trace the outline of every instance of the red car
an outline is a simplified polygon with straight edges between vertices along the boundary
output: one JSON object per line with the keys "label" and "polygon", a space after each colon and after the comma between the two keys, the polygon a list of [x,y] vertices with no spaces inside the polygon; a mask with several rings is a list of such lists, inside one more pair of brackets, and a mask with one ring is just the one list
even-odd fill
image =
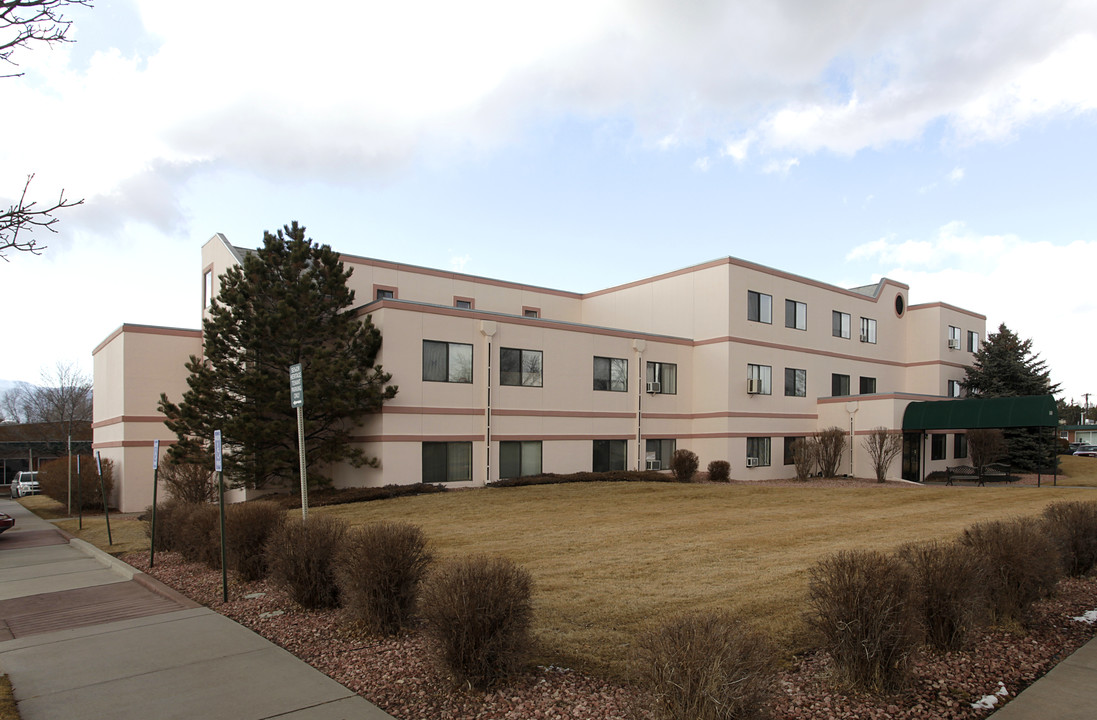
{"label": "red car", "polygon": [[0,533],[1,533],[15,526],[15,522],[14,518],[4,513],[0,512]]}

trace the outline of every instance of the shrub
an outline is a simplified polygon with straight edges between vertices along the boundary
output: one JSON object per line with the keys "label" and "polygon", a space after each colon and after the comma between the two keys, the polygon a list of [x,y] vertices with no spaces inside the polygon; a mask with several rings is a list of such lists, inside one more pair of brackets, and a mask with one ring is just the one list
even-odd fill
{"label": "shrub", "polygon": [[1001,458],[1006,452],[1007,448],[1003,431],[999,429],[971,429],[966,432],[970,457],[973,467],[980,468]]}
{"label": "shrub", "polygon": [[910,567],[913,576],[915,609],[926,643],[937,650],[945,651],[960,649],[980,622],[985,611],[984,581],[979,560],[970,547],[957,543],[933,542],[905,545],[898,554]]}
{"label": "shrub", "polygon": [[709,480],[713,482],[730,482],[730,462],[722,460],[712,460],[707,467]]}
{"label": "shrub", "polygon": [[775,653],[767,639],[736,618],[725,613],[705,612],[680,617],[641,637],[638,642],[638,673],[642,682],[649,690],[654,703],[653,709],[656,720],[677,720],[681,718],[712,720],[755,717],[760,713],[775,681]]}
{"label": "shrub", "polygon": [[[392,484],[381,487],[363,487],[310,489],[308,498],[310,507],[316,507],[372,501],[423,494],[430,494],[444,492],[448,490],[445,486],[419,483],[401,485]],[[288,493],[273,493],[265,497],[264,500],[275,502],[285,509],[301,509],[301,500],[299,491]]]}
{"label": "shrub", "polygon": [[805,437],[793,441],[791,448],[798,481],[806,481],[814,470],[818,460],[818,443],[814,437]]}
{"label": "shrub", "polygon": [[503,479],[487,483],[489,487],[501,488],[556,484],[596,482],[677,482],[676,478],[657,471],[631,471],[583,472],[564,474],[547,473],[539,475],[516,478]]}
{"label": "shrub", "polygon": [[[178,509],[171,514],[172,527],[170,534],[173,548],[182,555],[183,559],[189,562],[201,562],[212,568],[220,568],[220,552],[219,543],[220,519],[218,506],[207,503],[181,503]],[[161,518],[158,513],[158,525]]]}
{"label": "shrub", "polygon": [[979,558],[986,576],[988,608],[997,622],[1018,620],[1034,601],[1049,593],[1054,587],[1061,573],[1060,559],[1057,548],[1045,530],[1045,524],[1036,518],[1013,518],[1015,519],[979,523],[966,529],[959,542],[972,548]]}
{"label": "shrub", "polygon": [[346,524],[340,519],[326,515],[314,515],[306,521],[295,519],[286,522],[267,539],[266,558],[271,579],[288,593],[292,599],[306,608],[324,608],[337,606],[339,602],[339,590],[334,578],[334,557],[347,532]]}
{"label": "shrub", "polygon": [[881,483],[885,482],[888,469],[894,460],[902,452],[903,440],[901,434],[893,433],[883,426],[879,426],[872,429],[868,435],[863,438],[862,443],[864,448],[868,454],[873,467],[877,482]]}
{"label": "shrub", "polygon": [[1085,575],[1097,565],[1097,502],[1064,501],[1051,504],[1045,510],[1043,514],[1047,524],[1049,533],[1056,544],[1065,570],[1068,574],[1076,576]]}
{"label": "shrub", "polygon": [[843,457],[846,445],[846,431],[837,426],[831,426],[814,434],[817,456],[817,460],[822,476],[827,478],[836,477]]}
{"label": "shrub", "polygon": [[825,558],[810,569],[808,624],[821,636],[823,647],[834,660],[838,676],[850,685],[877,691],[891,691],[901,688],[908,677],[910,657],[918,641],[918,628],[911,600],[912,579],[908,567],[896,557],[873,551],[841,551]]}
{"label": "shrub", "polygon": [[671,469],[674,476],[679,482],[689,482],[693,477],[699,466],[699,458],[695,453],[687,449],[678,449],[673,454],[671,461]]}
{"label": "shrub", "polygon": [[[186,510],[187,505],[172,498],[157,505],[155,551],[177,551],[177,529],[180,524],[179,515]],[[150,505],[140,518],[145,524],[145,536],[152,539],[152,508]]]}
{"label": "shrub", "polygon": [[401,522],[378,522],[351,530],[336,556],[335,575],[343,604],[355,619],[365,624],[371,631],[390,634],[396,633],[407,625],[414,611],[421,583],[432,557],[426,548],[426,537],[418,526]]}
{"label": "shrub", "polygon": [[[77,470],[77,461],[74,455],[72,462],[71,500],[73,511],[77,511],[81,502],[84,511],[103,511],[104,504],[95,458],[91,456],[81,456],[79,474]],[[67,506],[69,502],[69,481],[68,458],[64,457],[42,464],[37,477],[41,492],[51,498]],[[102,469],[102,484],[105,489],[107,498],[111,498],[113,493],[113,461],[104,457],[101,461]]]}
{"label": "shrub", "polygon": [[209,503],[218,500],[218,488],[216,478],[209,464],[167,461],[161,463],[158,473],[158,481],[163,483],[170,497],[188,503]]}
{"label": "shrub", "polygon": [[528,572],[507,559],[498,557],[475,556],[449,561],[434,570],[424,582],[420,600],[420,614],[445,666],[459,683],[483,689],[517,672],[525,664],[533,643],[529,630],[532,618],[532,577]]}
{"label": "shrub", "polygon": [[[228,567],[236,572],[245,581],[260,580],[268,574],[268,568],[265,550],[266,544],[270,537],[275,534],[286,520],[285,511],[275,503],[262,501],[228,504],[225,517]],[[219,538],[215,535],[213,541],[218,542]]]}

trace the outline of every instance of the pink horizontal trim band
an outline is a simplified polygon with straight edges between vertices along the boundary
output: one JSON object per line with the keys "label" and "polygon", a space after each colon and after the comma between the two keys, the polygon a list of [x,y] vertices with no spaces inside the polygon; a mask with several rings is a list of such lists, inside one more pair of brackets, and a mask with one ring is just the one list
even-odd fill
{"label": "pink horizontal trim band", "polygon": [[486,411],[482,408],[427,407],[403,406],[382,405],[382,414],[412,414],[435,415],[484,415]]}
{"label": "pink horizontal trim band", "polygon": [[124,415],[110,418],[92,423],[91,427],[94,429],[121,423],[164,423],[165,416],[142,416]]}
{"label": "pink horizontal trim band", "polygon": [[141,334],[160,335],[201,339],[203,331],[199,330],[165,327],[133,324],[124,324],[115,330],[92,351],[93,356],[99,352],[112,341],[124,332]]}
{"label": "pink horizontal trim band", "polygon": [[636,412],[615,412],[583,411],[549,410],[525,410],[503,409],[493,409],[492,414],[497,416],[532,417],[554,417],[577,418],[596,418],[631,419],[636,417]]}

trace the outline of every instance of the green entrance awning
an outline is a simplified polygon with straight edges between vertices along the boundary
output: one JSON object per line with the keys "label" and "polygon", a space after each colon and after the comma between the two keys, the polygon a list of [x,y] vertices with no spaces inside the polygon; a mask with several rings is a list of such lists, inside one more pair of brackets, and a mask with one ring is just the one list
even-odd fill
{"label": "green entrance awning", "polygon": [[1038,396],[952,400],[910,403],[903,414],[903,431],[928,430],[1059,426],[1057,406],[1053,395]]}

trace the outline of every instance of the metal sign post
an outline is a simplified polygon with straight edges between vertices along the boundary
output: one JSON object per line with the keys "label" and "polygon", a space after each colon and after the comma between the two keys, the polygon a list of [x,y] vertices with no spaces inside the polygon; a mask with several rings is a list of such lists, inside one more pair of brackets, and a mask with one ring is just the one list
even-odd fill
{"label": "metal sign post", "polygon": [[82,530],[82,487],[81,466],[80,455],[78,454],[76,458],[77,462],[77,500],[79,524],[79,529]]}
{"label": "metal sign post", "polygon": [[149,565],[151,569],[154,565],[154,559],[156,535],[157,494],[158,478],[159,439],[153,441],[154,443],[153,471],[154,470],[153,482],[151,528],[150,547],[150,554]]}
{"label": "metal sign post", "polygon": [[214,448],[215,470],[218,475],[220,532],[223,597],[223,602],[228,602],[226,552],[225,521],[224,488],[222,456],[222,438],[220,430],[215,430],[214,435]]}
{"label": "metal sign post", "polygon": [[101,454],[97,450],[96,454],[97,472],[99,477],[101,496],[104,508],[104,513],[106,521],[106,526],[108,537],[108,543],[111,547],[113,544],[109,520],[108,499],[105,492],[105,488],[102,475],[101,458]]}
{"label": "metal sign post", "polygon": [[303,376],[302,365],[298,363],[290,366],[289,371],[290,377],[291,407],[296,408],[297,416],[299,452],[302,514],[302,520],[307,522],[308,502],[306,460],[305,440],[303,414]]}

